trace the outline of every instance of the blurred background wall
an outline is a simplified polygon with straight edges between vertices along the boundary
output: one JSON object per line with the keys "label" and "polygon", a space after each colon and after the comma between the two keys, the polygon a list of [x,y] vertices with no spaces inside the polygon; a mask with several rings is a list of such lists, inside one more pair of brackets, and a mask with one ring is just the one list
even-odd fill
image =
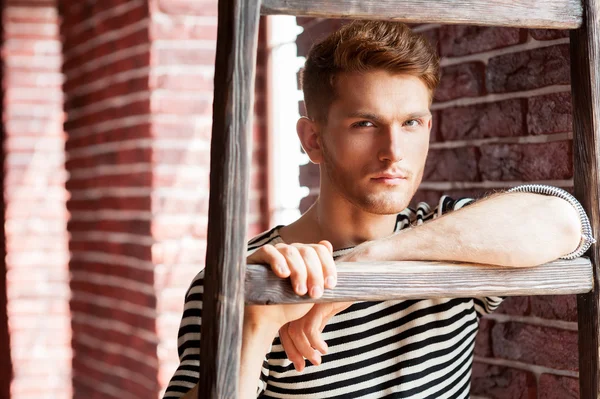
{"label": "blurred background wall", "polygon": [[[0,268],[0,326],[0,397],[23,398],[158,398],[177,364],[176,338],[185,289],[204,263],[207,220],[209,157],[217,12],[217,0],[114,0],[92,1],[40,0],[4,0],[2,7],[2,107],[5,261]],[[443,58],[443,79],[434,104],[434,129],[425,180],[416,200],[436,201],[442,193],[476,196],[524,182],[544,182],[572,190],[571,119],[567,36],[564,32],[419,24],[416,28],[435,42]],[[303,111],[295,76],[310,45],[345,21],[298,18],[299,29],[291,18],[281,24],[262,18],[257,66],[248,236],[252,236],[277,223],[285,223],[307,208],[318,195],[318,170],[301,155],[294,137],[295,116]],[[577,334],[575,297],[511,297],[497,313],[482,320],[472,384],[473,398],[577,398]]]}

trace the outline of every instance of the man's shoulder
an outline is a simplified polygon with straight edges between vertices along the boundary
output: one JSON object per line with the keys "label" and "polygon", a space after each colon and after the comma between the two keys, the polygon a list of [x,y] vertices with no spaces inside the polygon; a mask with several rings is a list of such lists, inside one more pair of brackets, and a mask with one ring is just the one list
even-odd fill
{"label": "man's shoulder", "polygon": [[280,241],[279,229],[283,226],[278,225],[267,230],[263,232],[252,238],[248,241],[247,248],[248,251],[253,251],[267,244],[275,243]]}

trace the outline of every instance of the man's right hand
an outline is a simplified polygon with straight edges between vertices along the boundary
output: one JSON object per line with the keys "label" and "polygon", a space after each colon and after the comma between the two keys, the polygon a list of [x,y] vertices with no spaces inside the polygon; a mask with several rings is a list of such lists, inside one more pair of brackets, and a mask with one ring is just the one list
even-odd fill
{"label": "man's right hand", "polygon": [[[298,295],[303,296],[307,294],[312,298],[316,299],[322,296],[325,288],[334,288],[337,281],[336,267],[333,258],[333,249],[331,243],[327,241],[322,241],[317,244],[287,244],[265,245],[261,247],[247,258],[247,264],[264,264],[270,266],[274,273],[281,278],[289,278],[294,290]],[[313,307],[312,303],[284,305],[258,305],[246,306],[245,315],[246,322],[268,324],[279,328],[290,321],[298,319],[305,315]]]}

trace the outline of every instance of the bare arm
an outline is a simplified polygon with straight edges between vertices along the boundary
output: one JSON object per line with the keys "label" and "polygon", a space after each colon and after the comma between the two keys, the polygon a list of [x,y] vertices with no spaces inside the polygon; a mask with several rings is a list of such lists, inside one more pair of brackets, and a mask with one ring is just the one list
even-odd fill
{"label": "bare arm", "polygon": [[[308,295],[314,298],[320,297],[325,288],[334,288],[337,275],[332,255],[333,250],[331,244],[326,241],[322,241],[318,244],[288,244],[265,245],[250,255],[247,259],[247,264],[269,264],[277,276],[284,278],[290,278],[291,283],[298,295]],[[240,368],[238,397],[242,399],[253,399],[257,397],[257,383],[260,377],[263,362],[278,331],[284,324],[302,317],[313,307],[312,303],[290,305],[246,306],[244,314]],[[198,383],[193,388],[179,399],[196,399],[198,395]]]}
{"label": "bare arm", "polygon": [[405,230],[386,238],[362,244],[344,261],[369,260],[443,260],[491,264],[515,267],[533,266],[554,260],[575,250],[579,244],[581,237],[581,226],[578,214],[570,203],[557,197],[526,193],[504,193],[481,200],[458,211],[452,212],[417,227]]}

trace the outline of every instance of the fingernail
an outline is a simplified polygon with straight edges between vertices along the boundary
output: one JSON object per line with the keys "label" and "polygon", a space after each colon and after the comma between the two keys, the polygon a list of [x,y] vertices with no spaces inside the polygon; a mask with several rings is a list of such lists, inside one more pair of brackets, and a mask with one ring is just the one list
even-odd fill
{"label": "fingernail", "polygon": [[310,296],[314,298],[319,298],[323,293],[323,291],[320,286],[313,286],[311,289],[311,291]]}
{"label": "fingernail", "polygon": [[322,360],[321,355],[319,351],[315,350],[314,353],[314,365],[320,365]]}
{"label": "fingernail", "polygon": [[302,295],[306,294],[307,290],[306,286],[303,284],[298,284],[296,287],[296,293],[300,295]]}
{"label": "fingernail", "polygon": [[286,275],[288,271],[287,266],[279,265],[277,265],[277,269],[280,274],[285,275]]}
{"label": "fingernail", "polygon": [[334,277],[330,276],[326,278],[326,285],[330,288],[334,288],[336,281]]}

